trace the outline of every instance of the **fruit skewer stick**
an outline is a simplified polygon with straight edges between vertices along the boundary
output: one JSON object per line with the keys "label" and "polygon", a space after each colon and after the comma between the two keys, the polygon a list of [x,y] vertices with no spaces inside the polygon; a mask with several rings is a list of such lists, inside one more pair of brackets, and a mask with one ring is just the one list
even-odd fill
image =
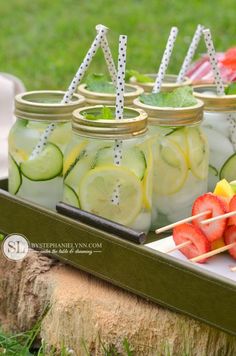
{"label": "fruit skewer stick", "polygon": [[214,250],[198,256],[191,259],[189,260],[192,262],[197,262],[205,258],[207,258],[211,257],[220,253],[228,250],[235,246],[236,246],[236,242],[232,242],[234,243],[229,244]]}
{"label": "fruit skewer stick", "polygon": [[231,217],[236,215],[236,211],[232,211],[230,212],[229,212],[225,214],[216,216],[212,218],[207,219],[200,222],[200,223],[204,225],[207,224],[217,221],[221,219]]}
{"label": "fruit skewer stick", "polygon": [[180,225],[184,223],[193,221],[194,220],[204,216],[212,212],[210,211],[212,210],[209,210],[202,212],[198,214],[188,217],[184,219],[182,219],[176,222],[165,226],[161,228],[155,230],[155,233],[158,234],[172,229],[176,226]]}
{"label": "fruit skewer stick", "polygon": [[[236,211],[231,211],[233,212],[228,212],[228,213],[213,217],[214,218],[207,219],[200,222],[200,224],[204,224],[203,225],[211,223],[217,221],[221,219],[227,218],[236,215]],[[187,246],[187,245],[191,244],[191,242],[190,240],[185,242],[174,247],[169,250],[165,251],[166,253],[170,253]],[[191,219],[191,217],[190,217],[175,223],[173,227],[180,225],[181,223],[191,221],[186,219]],[[197,215],[192,216],[195,217],[199,216],[200,214],[204,215],[204,213],[201,213]],[[163,228],[163,229],[169,226],[171,225],[169,225]],[[206,215],[206,212],[205,213]]]}

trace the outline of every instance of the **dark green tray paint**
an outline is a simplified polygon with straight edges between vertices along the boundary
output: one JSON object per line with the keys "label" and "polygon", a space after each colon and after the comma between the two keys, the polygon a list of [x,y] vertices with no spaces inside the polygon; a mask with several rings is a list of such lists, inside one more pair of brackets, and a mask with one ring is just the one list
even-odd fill
{"label": "dark green tray paint", "polygon": [[17,232],[23,234],[32,242],[94,242],[103,244],[102,253],[94,253],[90,256],[82,254],[70,254],[56,257],[65,262],[152,301],[215,326],[232,334],[236,335],[236,284],[232,281],[201,269],[195,266],[144,246],[135,244],[121,239],[117,236],[107,233],[22,200],[12,196],[5,191],[7,185],[5,181],[0,181],[0,218],[0,230],[5,233]]}

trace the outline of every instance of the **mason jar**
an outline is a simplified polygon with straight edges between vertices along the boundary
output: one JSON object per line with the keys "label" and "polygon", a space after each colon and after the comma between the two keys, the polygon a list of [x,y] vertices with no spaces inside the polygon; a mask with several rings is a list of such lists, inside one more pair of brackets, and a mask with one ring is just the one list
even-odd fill
{"label": "mason jar", "polygon": [[[98,106],[82,108],[74,111],[72,124],[73,132],[73,139],[66,149],[63,172],[64,178],[64,188],[63,201],[74,206],[137,230],[146,232],[150,229],[152,200],[152,178],[153,170],[151,146],[147,142],[147,115],[142,110],[124,107],[124,118],[120,120],[110,119],[92,120],[86,119],[85,114],[96,115],[101,112],[102,106]],[[109,107],[115,118],[115,107]]]}
{"label": "mason jar", "polygon": [[[87,85],[86,84],[82,84],[78,86],[78,93],[84,96],[86,101],[86,104],[91,106],[98,105],[115,105],[116,103],[116,94],[92,91],[87,89]],[[125,106],[133,106],[133,101],[140,95],[145,91],[140,87],[136,85],[126,84],[125,85],[124,102]]]}
{"label": "mason jar", "polygon": [[[164,80],[161,87],[161,91],[170,92],[180,87],[185,86],[190,86],[192,83],[190,78],[186,77],[185,77],[183,82],[182,83],[178,83],[176,82],[178,75],[166,74],[164,78]],[[137,85],[142,88],[147,93],[152,92],[153,87],[156,79],[157,74],[144,74],[147,76],[151,78],[150,82],[142,83],[137,81],[135,77],[131,77],[130,79],[130,83]]]}
{"label": "mason jar", "polygon": [[[10,131],[8,139],[9,149],[9,192],[12,194],[51,209],[55,209],[55,205],[62,197],[63,180],[62,176],[63,158],[66,146],[71,141],[72,133],[71,123],[73,110],[78,108],[84,103],[84,99],[81,95],[74,94],[69,104],[62,104],[61,101],[65,93],[61,91],[32,91],[17,95],[15,98],[15,115],[17,119]],[[45,129],[54,122],[54,129],[44,143],[43,148],[40,153],[32,156],[32,153],[45,135]]]}
{"label": "mason jar", "polygon": [[194,87],[194,96],[204,101],[204,113],[203,128],[208,138],[210,150],[209,169],[209,190],[213,191],[216,184],[219,180],[224,178],[229,182],[236,179],[236,95],[217,96],[215,85],[200,85]]}
{"label": "mason jar", "polygon": [[207,191],[208,165],[209,154],[208,149],[208,142],[200,126],[202,121],[203,113],[203,101],[197,100],[196,106],[179,108],[149,106],[144,104],[138,98],[134,102],[136,106],[146,111],[148,115],[148,122],[150,139],[152,143],[154,165],[153,198],[152,230],[178,221],[191,215],[192,204],[197,197]]}

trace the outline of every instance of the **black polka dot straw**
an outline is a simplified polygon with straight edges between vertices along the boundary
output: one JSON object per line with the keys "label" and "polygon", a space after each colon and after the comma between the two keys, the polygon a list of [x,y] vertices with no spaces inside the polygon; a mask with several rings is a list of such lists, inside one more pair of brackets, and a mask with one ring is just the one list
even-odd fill
{"label": "black polka dot straw", "polygon": [[[91,62],[94,55],[97,51],[100,45],[102,40],[106,34],[106,33],[108,29],[104,26],[100,25],[99,31],[84,59],[70,85],[62,100],[63,105],[64,104],[68,104],[70,101],[78,85],[81,81],[88,67]],[[49,137],[53,131],[55,127],[55,124],[50,124],[46,129],[40,138],[30,157],[31,160],[41,153],[47,142]]]}
{"label": "black polka dot straw", "polygon": [[118,81],[117,79],[116,94],[116,118],[120,120],[123,116],[124,96],[125,77],[126,57],[126,50],[127,36],[121,35],[119,38],[119,48],[118,63],[119,63],[118,67],[117,76]]}
{"label": "black polka dot straw", "polygon": [[211,67],[213,74],[216,86],[217,91],[217,95],[221,96],[225,95],[224,88],[223,80],[222,80],[216,56],[216,54],[214,46],[212,39],[210,30],[208,29],[204,29],[203,32],[205,42],[210,61]]}
{"label": "black polka dot straw", "polygon": [[[123,36],[119,36],[119,46],[118,63],[119,63],[118,67],[116,85],[116,119],[119,120],[123,118],[124,102],[124,95],[125,79],[126,57],[126,52],[127,36],[121,35]],[[122,140],[116,139],[114,145],[114,150],[113,161],[116,166],[120,166],[122,161],[122,148],[123,144]],[[112,203],[118,206],[119,204],[120,189],[121,187],[119,181],[118,181],[114,189],[112,197]]]}
{"label": "black polka dot straw", "polygon": [[37,157],[42,151],[45,147],[47,143],[49,137],[54,130],[55,128],[55,124],[53,123],[51,123],[45,130],[40,137],[38,142],[36,146],[32,152],[29,158],[31,160]]}
{"label": "black polka dot straw", "polygon": [[189,47],[188,50],[188,51],[184,60],[177,78],[177,83],[181,83],[183,82],[192,60],[197,48],[203,32],[204,26],[203,26],[199,24],[195,32]]}
{"label": "black polka dot straw", "polygon": [[[112,82],[116,87],[116,83],[117,73],[116,69],[112,55],[106,36],[104,36],[101,41],[101,46],[104,56],[108,69],[110,75],[112,80]],[[99,31],[101,25],[97,25],[96,28],[97,31]]]}
{"label": "black polka dot straw", "polygon": [[93,42],[91,46],[79,68],[69,87],[63,99],[62,103],[69,103],[78,85],[81,81],[89,66],[91,62],[93,57],[97,51],[103,39],[107,32],[108,28],[102,25],[99,25],[99,28],[98,33]]}
{"label": "black polka dot straw", "polygon": [[168,66],[169,62],[173,49],[174,45],[178,32],[178,31],[177,27],[172,27],[170,33],[167,43],[161,62],[159,69],[154,86],[152,92],[154,93],[158,93],[160,92],[162,83]]}

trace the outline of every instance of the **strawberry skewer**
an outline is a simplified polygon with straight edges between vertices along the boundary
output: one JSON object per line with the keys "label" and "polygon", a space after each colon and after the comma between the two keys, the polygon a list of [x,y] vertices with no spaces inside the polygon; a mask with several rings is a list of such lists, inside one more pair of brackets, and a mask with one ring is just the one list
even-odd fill
{"label": "strawberry skewer", "polygon": [[[233,258],[236,259],[236,225],[232,225],[227,227],[224,233],[224,240],[226,244],[226,245],[219,248],[211,251],[209,250],[205,252],[202,254],[190,258],[191,263],[192,262],[201,262],[199,263],[205,262],[208,258],[223,252],[228,251]],[[179,249],[184,255],[188,257],[189,253],[185,254],[187,253],[183,249]],[[183,239],[186,237],[182,234],[179,238],[179,239]],[[236,267],[232,267],[230,271],[236,271]],[[196,238],[202,238],[199,234]],[[174,240],[176,241],[176,240],[173,235]]]}

